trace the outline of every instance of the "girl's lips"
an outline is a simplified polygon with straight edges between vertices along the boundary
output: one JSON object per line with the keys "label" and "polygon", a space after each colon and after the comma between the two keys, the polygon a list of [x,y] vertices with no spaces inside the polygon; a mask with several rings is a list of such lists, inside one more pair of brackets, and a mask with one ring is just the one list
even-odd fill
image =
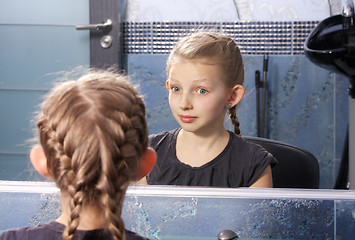
{"label": "girl's lips", "polygon": [[188,116],[180,115],[180,118],[182,122],[186,123],[190,123],[194,121],[194,120],[198,118],[196,117]]}

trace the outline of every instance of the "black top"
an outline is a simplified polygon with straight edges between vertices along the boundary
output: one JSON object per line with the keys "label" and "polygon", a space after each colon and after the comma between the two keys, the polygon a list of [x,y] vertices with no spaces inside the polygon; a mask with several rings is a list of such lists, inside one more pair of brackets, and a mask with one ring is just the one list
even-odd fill
{"label": "black top", "polygon": [[[27,227],[9,230],[6,231],[0,235],[0,240],[59,240],[63,240],[62,234],[65,228],[64,224],[54,221],[48,222],[50,223],[41,224],[36,227]],[[75,236],[74,240],[99,240],[97,239],[104,240],[113,240],[111,233],[102,229],[95,230],[88,230],[90,231],[77,230]],[[149,240],[148,238],[144,238],[133,232],[126,230],[126,240]]]}
{"label": "black top", "polygon": [[249,142],[233,133],[229,131],[230,135],[229,142],[225,148],[216,158],[202,166],[198,167],[192,167],[179,161],[176,156],[176,141],[178,133],[181,129],[176,129],[169,131],[160,133],[149,136],[149,144],[157,153],[157,163],[147,177],[148,184],[157,185],[173,185],[196,186],[231,187],[248,187],[252,185],[264,171],[269,164],[272,167],[277,164],[276,159],[262,147],[253,143]]}

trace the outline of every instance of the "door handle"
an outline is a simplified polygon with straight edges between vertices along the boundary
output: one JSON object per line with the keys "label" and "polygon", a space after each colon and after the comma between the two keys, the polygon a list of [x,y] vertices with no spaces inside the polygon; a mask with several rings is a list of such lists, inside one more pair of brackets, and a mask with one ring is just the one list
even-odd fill
{"label": "door handle", "polygon": [[106,22],[99,24],[80,25],[76,25],[76,30],[101,30],[107,32],[109,32],[112,28],[112,22],[109,18]]}

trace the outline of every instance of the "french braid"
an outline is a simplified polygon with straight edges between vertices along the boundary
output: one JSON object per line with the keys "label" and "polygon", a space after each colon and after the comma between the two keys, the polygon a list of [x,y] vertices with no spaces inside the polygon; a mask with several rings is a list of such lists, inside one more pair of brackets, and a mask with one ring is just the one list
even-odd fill
{"label": "french braid", "polygon": [[83,204],[96,204],[102,208],[107,224],[107,228],[113,235],[115,240],[125,239],[124,223],[121,217],[121,210],[126,190],[136,171],[140,157],[147,146],[147,127],[145,119],[145,107],[143,101],[134,88],[123,76],[112,72],[95,70],[76,81],[65,82],[54,88],[43,105],[43,113],[40,117],[38,123],[40,141],[47,158],[47,166],[50,174],[59,188],[70,196],[70,218],[67,226],[63,234],[63,239],[73,239],[80,220],[80,212]]}
{"label": "french braid", "polygon": [[238,118],[236,114],[236,106],[232,106],[234,107],[229,108],[229,116],[234,127],[234,133],[238,135],[242,135],[241,134],[240,127],[239,129],[240,124],[238,120]]}
{"label": "french braid", "polygon": [[[244,69],[243,60],[239,48],[234,40],[222,34],[211,32],[198,31],[181,39],[175,46],[168,58],[166,69],[167,74],[169,74],[170,68],[179,61],[179,58],[190,60],[198,60],[210,64],[215,64],[219,66],[224,82],[228,88],[232,88],[236,85],[242,85],[244,81]],[[229,109],[229,115],[234,126],[234,130],[236,134],[240,135],[239,121],[236,114],[236,108],[234,107]]]}

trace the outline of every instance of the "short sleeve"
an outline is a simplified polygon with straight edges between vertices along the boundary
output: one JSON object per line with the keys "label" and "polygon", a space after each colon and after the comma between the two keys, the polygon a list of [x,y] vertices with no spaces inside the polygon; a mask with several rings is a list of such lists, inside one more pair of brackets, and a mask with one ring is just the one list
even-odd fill
{"label": "short sleeve", "polygon": [[25,230],[27,229],[25,228],[21,228],[23,229],[14,229],[8,230],[0,234],[0,240],[15,240],[19,239],[20,240],[24,240],[29,239],[29,232]]}
{"label": "short sleeve", "polygon": [[272,169],[277,163],[277,161],[273,156],[273,155],[259,145],[256,145],[256,148],[254,152],[250,166],[250,173],[248,185],[250,186],[256,181],[269,165],[270,165]]}

